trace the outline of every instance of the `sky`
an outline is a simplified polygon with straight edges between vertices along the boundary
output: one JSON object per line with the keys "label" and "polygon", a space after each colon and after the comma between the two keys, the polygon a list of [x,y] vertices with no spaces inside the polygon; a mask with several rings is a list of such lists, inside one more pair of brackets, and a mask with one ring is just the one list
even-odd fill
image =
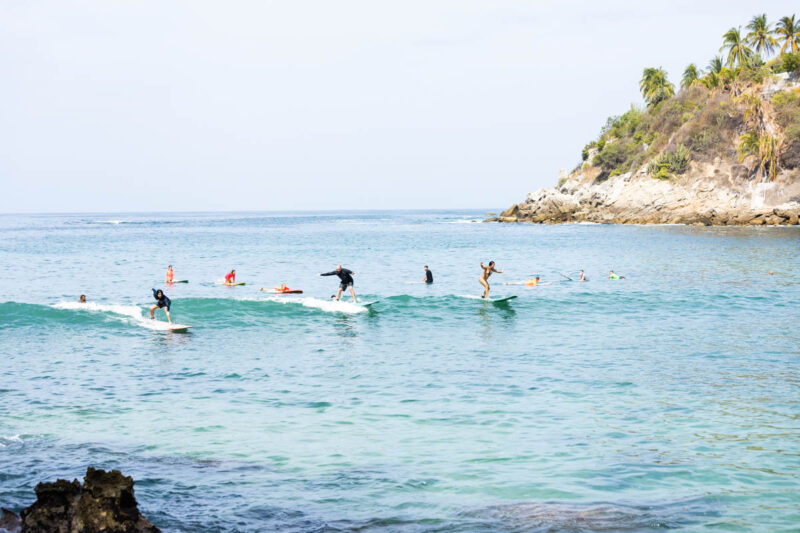
{"label": "sky", "polygon": [[607,117],[642,103],[637,85],[644,67],[663,66],[676,84],[688,62],[704,66],[719,49],[724,31],[733,26],[743,26],[757,13],[766,12],[771,21],[799,10],[796,1],[549,1],[542,0],[256,1],[0,0],[0,213],[174,211],[504,208],[524,199],[526,192],[556,184],[559,170],[575,168],[583,146],[597,136]]}

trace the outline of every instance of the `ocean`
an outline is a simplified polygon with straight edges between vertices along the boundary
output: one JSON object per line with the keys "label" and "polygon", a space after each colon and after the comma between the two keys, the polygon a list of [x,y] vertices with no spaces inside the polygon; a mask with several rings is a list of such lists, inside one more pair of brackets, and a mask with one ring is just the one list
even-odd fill
{"label": "ocean", "polygon": [[[454,211],[0,215],[0,364],[0,505],[18,511],[33,502],[36,482],[83,476],[88,465],[132,475],[141,512],[164,531],[387,531],[410,532],[534,531],[796,531],[800,520],[800,330],[798,326],[800,227],[574,226],[478,224],[485,211]],[[355,272],[355,291],[370,307],[330,301],[339,279],[316,276],[340,264]],[[150,322],[151,288],[162,288],[172,300],[172,320],[195,327],[185,334],[164,331],[162,310]],[[480,301],[480,263],[491,260],[505,273],[491,276],[492,296],[518,296],[504,304]],[[278,297],[257,290],[284,283],[304,294]],[[228,287],[215,284],[232,268],[245,286]],[[187,284],[164,285],[164,272],[169,263]],[[423,265],[430,265],[436,282],[422,285]],[[509,285],[539,275],[542,286]],[[583,268],[590,281],[572,281]],[[625,279],[605,279],[612,268]]]}

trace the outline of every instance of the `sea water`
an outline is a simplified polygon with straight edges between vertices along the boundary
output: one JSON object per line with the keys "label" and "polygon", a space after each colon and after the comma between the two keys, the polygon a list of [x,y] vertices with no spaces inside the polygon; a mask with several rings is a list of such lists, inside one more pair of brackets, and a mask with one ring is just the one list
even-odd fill
{"label": "sea water", "polygon": [[[796,531],[800,520],[800,329],[798,325],[800,228],[573,225],[502,225],[477,223],[483,212],[418,212],[0,215],[0,504],[18,511],[31,503],[37,481],[82,477],[88,465],[131,474],[142,513],[165,531],[658,531]],[[378,302],[370,307],[330,301],[339,279],[316,276],[339,263],[355,272],[357,297]],[[153,288],[162,288],[172,300],[172,320],[195,326],[188,334],[169,333],[148,318]],[[503,273],[491,276],[492,296],[519,296],[503,305],[480,301],[480,263],[492,260]],[[257,291],[283,283],[305,292],[298,296],[276,296]],[[164,271],[169,263],[188,284],[164,286]],[[214,284],[232,268],[245,286],[227,287]],[[418,284],[425,264],[434,272],[434,285]],[[539,275],[546,286],[506,285]],[[566,281],[585,269],[589,282]],[[611,268],[626,279],[605,280]]]}

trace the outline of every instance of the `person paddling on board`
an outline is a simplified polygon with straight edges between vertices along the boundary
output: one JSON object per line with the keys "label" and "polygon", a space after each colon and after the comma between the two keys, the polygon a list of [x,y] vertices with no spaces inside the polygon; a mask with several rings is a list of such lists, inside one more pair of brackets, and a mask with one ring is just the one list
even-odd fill
{"label": "person paddling on board", "polygon": [[609,273],[608,279],[613,280],[625,279],[624,276],[620,276],[616,274],[615,274],[614,270],[610,270],[610,275]]}
{"label": "person paddling on board", "polygon": [[424,277],[422,281],[427,284],[432,284],[433,282],[433,277],[432,272],[427,265],[424,268],[425,273]]}
{"label": "person paddling on board", "polygon": [[232,269],[229,273],[225,275],[225,284],[228,285],[232,285],[236,283],[236,280],[235,269]]}
{"label": "person paddling on board", "polygon": [[162,308],[164,309],[169,323],[171,324],[170,310],[171,304],[171,300],[165,295],[161,289],[157,290],[153,288],[152,290],[154,298],[156,299],[156,304],[151,307],[150,310],[151,319],[154,319],[154,311],[158,308]]}
{"label": "person paddling on board", "polygon": [[167,269],[166,274],[165,282],[168,283],[172,283],[174,279],[174,273],[172,265],[169,265]]}
{"label": "person paddling on board", "polygon": [[336,269],[330,272],[317,274],[320,276],[330,276],[334,275],[340,278],[340,285],[336,297],[336,301],[339,301],[343,290],[349,289],[351,293],[354,303],[357,303],[357,301],[353,286],[354,282],[353,278],[354,272],[339,265],[337,265]]}
{"label": "person paddling on board", "polygon": [[485,290],[481,298],[485,298],[488,296],[490,289],[488,282],[488,278],[490,277],[492,273],[503,273],[503,270],[495,270],[495,261],[490,261],[487,267],[481,261],[480,265],[483,270],[481,277],[479,279],[480,283],[484,286]]}
{"label": "person paddling on board", "polygon": [[587,279],[584,272],[584,270],[580,270],[580,272],[579,281],[582,282],[588,281],[588,277]]}

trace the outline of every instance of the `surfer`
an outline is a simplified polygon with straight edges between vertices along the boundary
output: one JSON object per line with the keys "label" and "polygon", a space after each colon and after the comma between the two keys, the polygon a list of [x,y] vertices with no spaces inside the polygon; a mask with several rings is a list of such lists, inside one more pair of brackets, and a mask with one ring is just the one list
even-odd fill
{"label": "surfer", "polygon": [[334,275],[340,278],[340,283],[338,291],[336,295],[336,301],[339,301],[343,290],[349,289],[351,293],[354,303],[357,303],[356,296],[353,288],[354,282],[353,276],[355,273],[348,269],[344,268],[340,265],[337,265],[336,269],[333,271],[325,273],[319,273],[318,276],[330,276]]}
{"label": "surfer", "polygon": [[584,270],[580,270],[580,272],[579,281],[582,282],[588,281],[588,280],[585,275]]}
{"label": "surfer", "polygon": [[613,280],[625,279],[624,276],[620,276],[615,273],[614,270],[610,270],[610,275],[609,273],[608,279]]}
{"label": "surfer", "polygon": [[495,270],[495,261],[490,261],[487,267],[481,261],[480,265],[483,270],[481,277],[479,279],[480,283],[484,286],[485,290],[481,298],[485,298],[488,296],[490,289],[488,282],[488,278],[490,277],[492,273],[503,273],[503,270]]}
{"label": "surfer", "polygon": [[539,285],[540,281],[540,277],[539,276],[535,276],[535,278],[531,279],[529,279],[524,283],[528,286],[535,286]]}
{"label": "surfer", "polygon": [[87,303],[86,296],[85,294],[81,294],[78,301],[80,303]]}
{"label": "surfer", "polygon": [[172,283],[174,278],[174,273],[172,265],[168,265],[168,269],[167,267],[165,282],[168,283]]}
{"label": "surfer", "polygon": [[154,311],[158,308],[164,308],[168,321],[171,325],[171,318],[169,313],[171,305],[171,300],[165,295],[161,289],[157,290],[153,288],[152,290],[154,297],[156,300],[156,304],[151,307],[150,310],[151,319],[154,319]]}
{"label": "surfer", "polygon": [[230,285],[235,284],[236,280],[235,279],[235,269],[232,269],[229,273],[225,275],[225,283],[226,285]]}
{"label": "surfer", "polygon": [[425,267],[424,265],[425,276],[424,274],[423,282],[427,284],[432,284],[433,282],[433,277],[432,272],[427,265]]}

